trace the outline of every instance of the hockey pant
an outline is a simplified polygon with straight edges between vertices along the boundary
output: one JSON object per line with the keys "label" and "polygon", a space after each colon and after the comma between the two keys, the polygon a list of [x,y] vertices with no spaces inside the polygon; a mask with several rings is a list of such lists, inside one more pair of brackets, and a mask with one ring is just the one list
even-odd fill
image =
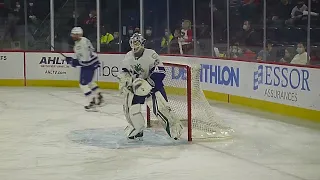
{"label": "hockey pant", "polygon": [[91,102],[93,98],[94,98],[97,93],[99,93],[99,86],[94,82],[93,81],[93,77],[94,79],[95,72],[97,68],[91,67],[81,67],[80,72],[80,81],[79,85],[85,96],[88,98],[89,102]]}
{"label": "hockey pant", "polygon": [[167,103],[167,96],[163,87],[148,97],[144,96],[137,96],[130,92],[125,94],[123,109],[127,120],[129,124],[125,131],[127,137],[134,136],[143,131],[145,124],[145,120],[141,112],[141,105],[147,102],[147,104],[152,110],[155,115],[161,123],[163,127],[166,131],[169,136],[173,138],[178,138],[181,136],[182,126],[180,120],[174,116],[174,113],[170,109]]}

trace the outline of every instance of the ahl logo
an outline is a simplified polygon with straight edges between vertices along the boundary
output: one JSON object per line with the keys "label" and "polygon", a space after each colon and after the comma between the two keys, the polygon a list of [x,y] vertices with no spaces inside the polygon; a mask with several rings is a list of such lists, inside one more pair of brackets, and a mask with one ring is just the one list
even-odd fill
{"label": "ahl logo", "polygon": [[60,59],[60,57],[54,57],[48,56],[50,57],[42,57],[39,63],[41,67],[54,67],[65,68],[69,68],[69,66],[65,59]]}

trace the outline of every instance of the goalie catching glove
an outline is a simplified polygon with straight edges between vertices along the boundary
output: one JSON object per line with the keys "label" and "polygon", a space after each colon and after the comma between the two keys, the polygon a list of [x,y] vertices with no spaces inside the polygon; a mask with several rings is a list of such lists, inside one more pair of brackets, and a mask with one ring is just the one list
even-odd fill
{"label": "goalie catching glove", "polygon": [[119,76],[117,76],[119,80],[119,89],[121,94],[125,94],[129,92],[128,91],[138,96],[147,96],[149,95],[153,88],[149,83],[149,82],[141,78],[137,78],[133,80],[132,76],[128,73],[120,73]]}
{"label": "goalie catching glove", "polygon": [[133,93],[138,96],[148,96],[153,88],[146,80],[139,78],[138,78],[134,80],[132,84]]}

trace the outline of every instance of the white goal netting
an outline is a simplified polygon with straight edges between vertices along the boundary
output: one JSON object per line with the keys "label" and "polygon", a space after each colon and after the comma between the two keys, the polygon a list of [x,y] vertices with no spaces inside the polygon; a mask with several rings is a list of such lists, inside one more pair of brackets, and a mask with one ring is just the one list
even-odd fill
{"label": "white goal netting", "polygon": [[[200,74],[201,72],[200,65],[194,65],[190,66],[179,64],[169,63],[165,63],[166,71],[166,77],[164,81],[170,107],[183,123],[187,128],[188,132],[188,136],[194,139],[229,138],[234,130],[224,124],[221,117],[217,116],[213,109],[206,98],[200,84]],[[158,121],[151,111],[150,122],[151,126],[159,125]],[[191,92],[191,96],[187,97]],[[187,109],[191,104],[191,108]],[[187,117],[192,116],[189,118]]]}

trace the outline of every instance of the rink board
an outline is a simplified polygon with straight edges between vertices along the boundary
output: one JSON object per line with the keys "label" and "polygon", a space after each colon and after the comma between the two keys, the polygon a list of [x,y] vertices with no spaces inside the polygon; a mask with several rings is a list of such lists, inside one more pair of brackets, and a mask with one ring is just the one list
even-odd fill
{"label": "rink board", "polygon": [[[287,65],[237,61],[195,57],[167,56],[162,56],[162,61],[194,65],[198,65],[201,69],[201,86],[207,98],[214,100],[243,105],[275,113],[307,119],[320,122],[320,85],[317,78],[320,77],[320,69],[313,67],[299,67]],[[79,69],[70,67],[64,60],[62,55],[58,53],[44,52],[0,52],[0,86],[39,86],[62,87],[78,87]],[[101,87],[107,89],[118,89],[116,74],[121,70],[120,65],[124,55],[122,54],[99,54],[99,58],[102,63],[95,77]],[[185,89],[179,85],[185,86],[185,79],[186,73],[184,69],[173,67],[167,77],[173,83],[177,84],[179,88],[167,88],[168,94],[174,94],[185,95]],[[64,53],[70,57],[73,53]]]}

